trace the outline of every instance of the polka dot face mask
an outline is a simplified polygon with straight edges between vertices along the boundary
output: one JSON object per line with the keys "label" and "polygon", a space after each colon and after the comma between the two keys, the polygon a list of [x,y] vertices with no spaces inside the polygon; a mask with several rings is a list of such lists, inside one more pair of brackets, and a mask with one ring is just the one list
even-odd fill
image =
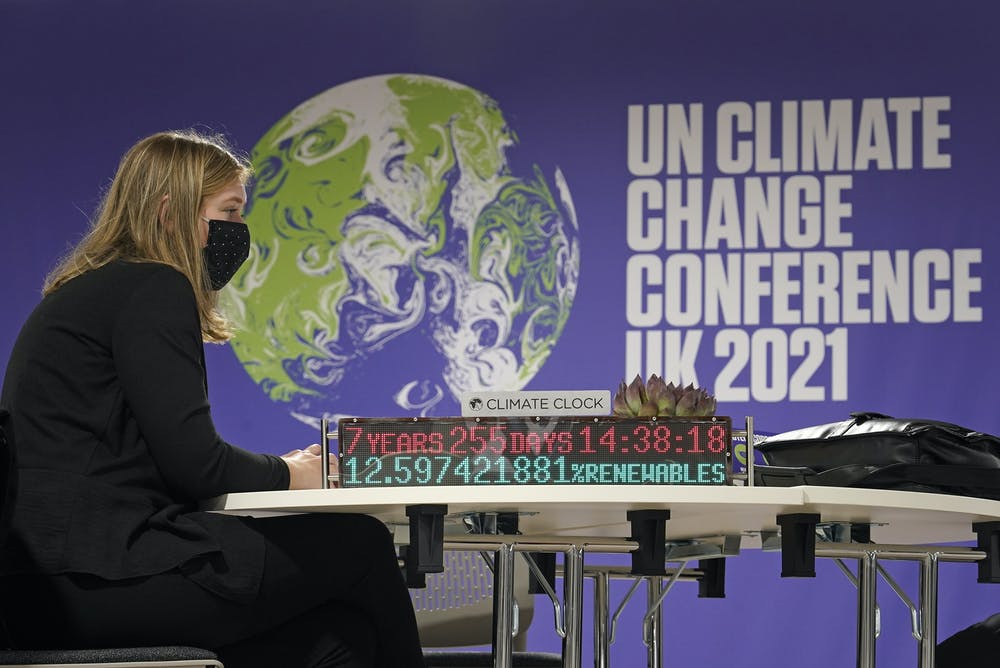
{"label": "polka dot face mask", "polygon": [[208,221],[208,232],[207,243],[203,251],[209,277],[213,290],[219,290],[227,284],[249,255],[250,243],[250,233],[247,224],[223,220],[212,219]]}

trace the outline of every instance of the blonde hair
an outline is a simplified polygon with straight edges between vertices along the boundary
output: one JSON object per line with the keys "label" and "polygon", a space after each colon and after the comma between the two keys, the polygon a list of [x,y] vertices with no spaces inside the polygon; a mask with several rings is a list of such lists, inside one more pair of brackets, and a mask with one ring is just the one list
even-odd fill
{"label": "blonde hair", "polygon": [[[214,195],[236,180],[245,184],[252,171],[249,162],[230,149],[223,138],[187,130],[157,133],[138,142],[123,157],[113,181],[98,207],[88,232],[46,278],[42,294],[49,294],[77,276],[117,260],[136,262],[157,262],[171,266],[186,276],[194,289],[204,342],[223,342],[232,336],[229,324],[217,309],[218,293],[212,290],[203,259],[198,219],[204,198]],[[161,206],[165,200],[166,210],[161,223]]]}

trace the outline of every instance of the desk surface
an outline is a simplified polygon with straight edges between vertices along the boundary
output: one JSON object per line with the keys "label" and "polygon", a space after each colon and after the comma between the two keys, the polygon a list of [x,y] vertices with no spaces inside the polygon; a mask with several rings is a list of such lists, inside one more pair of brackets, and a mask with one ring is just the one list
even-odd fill
{"label": "desk surface", "polygon": [[448,521],[458,525],[463,514],[479,512],[518,512],[521,535],[623,537],[630,535],[625,511],[636,509],[669,509],[672,517],[667,524],[667,539],[687,539],[728,534],[744,534],[748,548],[756,543],[760,531],[777,530],[776,515],[790,513],[819,513],[823,522],[831,521],[872,523],[872,539],[878,543],[927,544],[974,540],[973,522],[1000,520],[1000,501],[927,493],[809,486],[780,488],[648,486],[606,486],[557,487],[492,487],[372,488],[233,493],[210,500],[204,509],[234,514],[263,516],[278,513],[315,512],[353,512],[373,515],[389,525],[407,525],[405,507],[416,504],[447,504]]}

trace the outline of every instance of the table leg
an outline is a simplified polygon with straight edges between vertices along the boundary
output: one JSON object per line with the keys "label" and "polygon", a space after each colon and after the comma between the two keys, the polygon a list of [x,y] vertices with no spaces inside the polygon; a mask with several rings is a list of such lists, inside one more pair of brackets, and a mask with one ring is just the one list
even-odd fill
{"label": "table leg", "polygon": [[650,611],[647,624],[643,630],[645,643],[647,648],[647,668],[662,668],[662,650],[661,646],[662,632],[662,577],[656,576],[650,576],[646,578],[647,584],[647,607]]}
{"label": "table leg", "polygon": [[514,552],[512,544],[502,544],[496,552],[494,575],[495,630],[493,653],[493,668],[510,668],[512,664],[513,641],[512,636],[514,609]]}
{"label": "table leg", "polygon": [[594,668],[609,668],[609,582],[610,578],[607,570],[600,570],[595,573],[593,622],[594,626]]}
{"label": "table leg", "polygon": [[935,553],[929,553],[920,564],[920,598],[919,602],[920,612],[920,655],[918,664],[920,668],[934,668],[937,639],[938,585],[938,575],[939,555]]}
{"label": "table leg", "polygon": [[584,574],[583,569],[584,551],[582,547],[574,545],[565,553],[564,560],[565,636],[563,640],[563,668],[581,668],[582,659],[583,583]]}
{"label": "table leg", "polygon": [[877,553],[870,551],[859,557],[858,580],[858,610],[857,633],[857,668],[875,668],[876,610]]}

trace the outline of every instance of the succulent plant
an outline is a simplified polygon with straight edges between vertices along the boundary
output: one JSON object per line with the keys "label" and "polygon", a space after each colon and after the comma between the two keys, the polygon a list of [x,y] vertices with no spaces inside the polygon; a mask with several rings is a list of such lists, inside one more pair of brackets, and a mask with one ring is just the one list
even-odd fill
{"label": "succulent plant", "polygon": [[676,416],[689,417],[714,415],[716,408],[716,398],[705,390],[692,384],[682,388],[666,382],[656,374],[652,374],[645,383],[638,374],[628,386],[622,379],[613,399],[612,413],[617,416],[638,416],[642,417],[661,416]]}

